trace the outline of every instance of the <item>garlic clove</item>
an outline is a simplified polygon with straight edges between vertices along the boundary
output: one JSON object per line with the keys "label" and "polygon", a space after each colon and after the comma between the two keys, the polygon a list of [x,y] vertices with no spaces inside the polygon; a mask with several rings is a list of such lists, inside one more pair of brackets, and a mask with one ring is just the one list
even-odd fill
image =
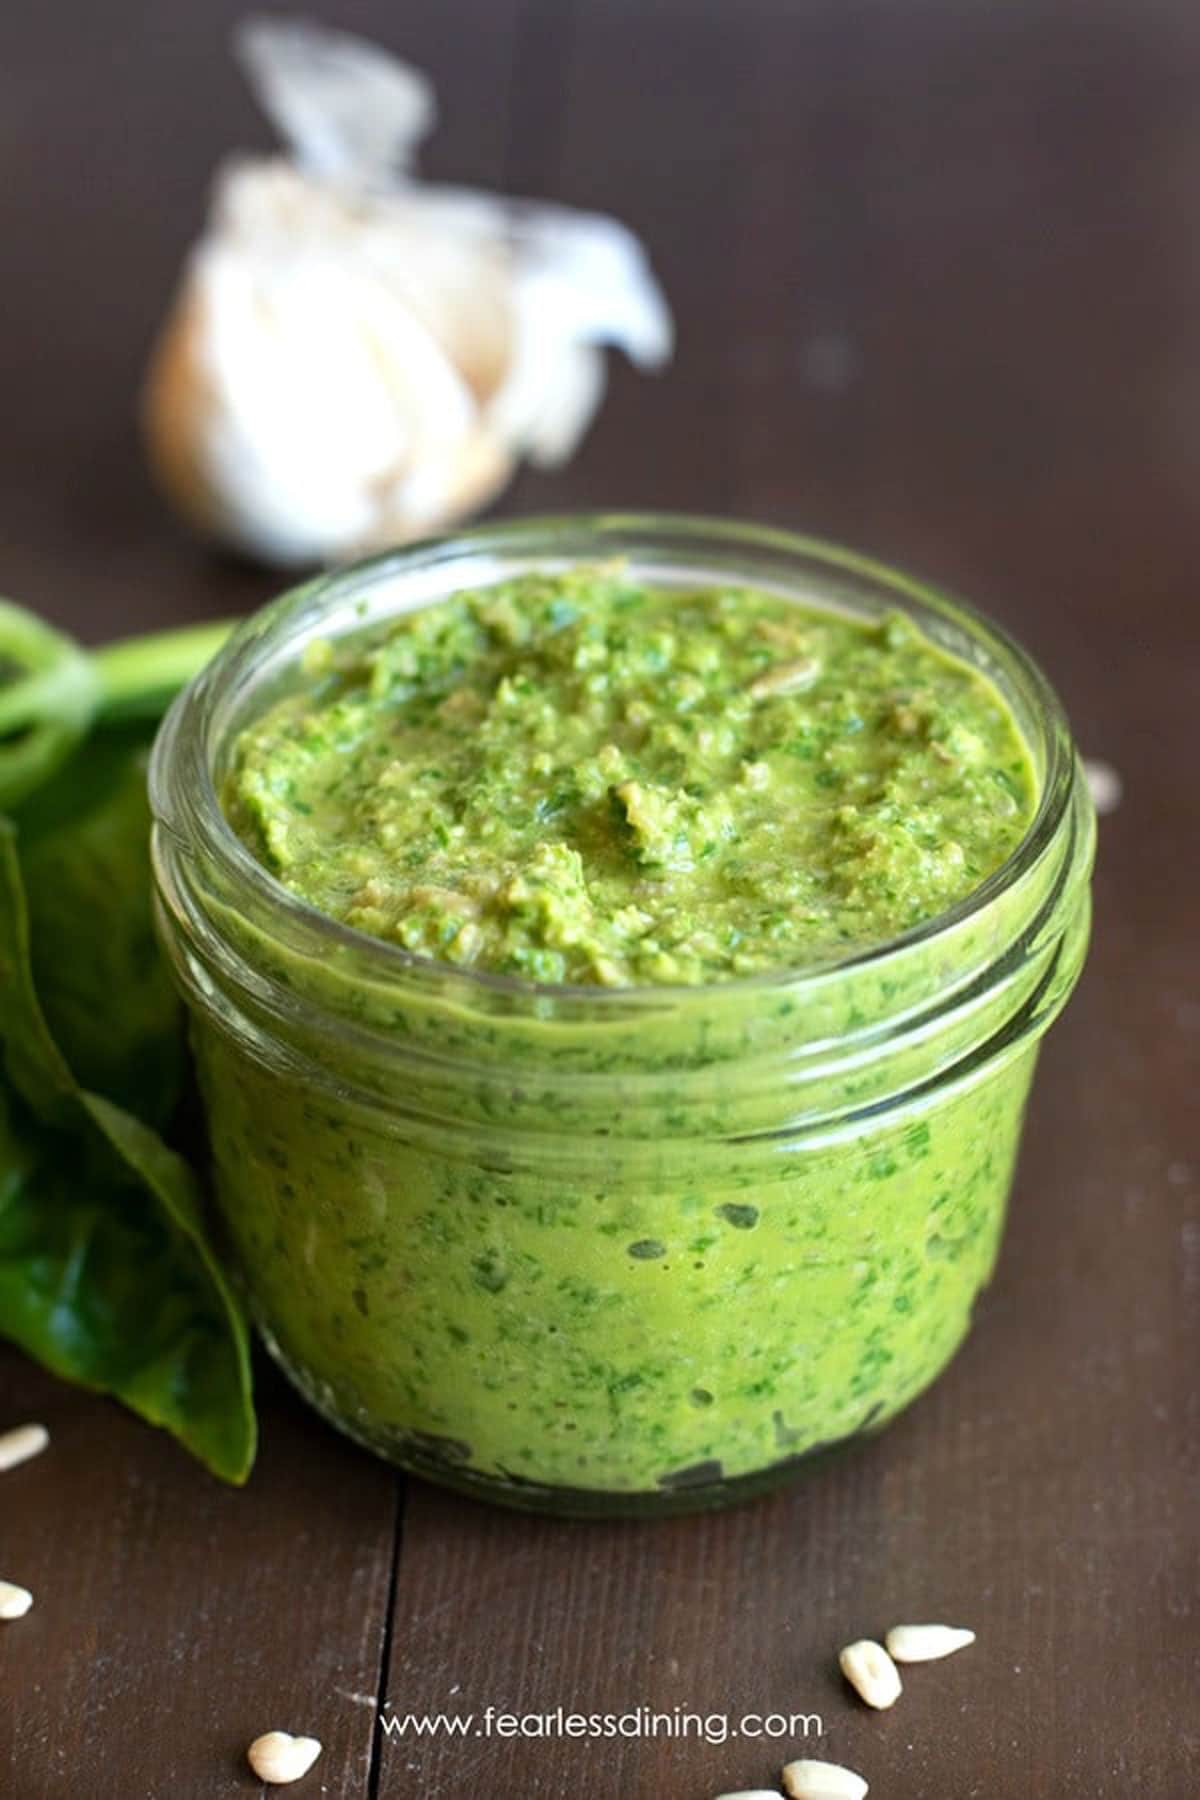
{"label": "garlic clove", "polygon": [[536,317],[530,314],[523,323],[510,376],[487,414],[488,422],[501,438],[514,444],[536,466],[549,468],[561,465],[570,457],[602,401],[606,385],[606,373],[601,352],[591,345],[574,342],[557,342],[539,331]]}

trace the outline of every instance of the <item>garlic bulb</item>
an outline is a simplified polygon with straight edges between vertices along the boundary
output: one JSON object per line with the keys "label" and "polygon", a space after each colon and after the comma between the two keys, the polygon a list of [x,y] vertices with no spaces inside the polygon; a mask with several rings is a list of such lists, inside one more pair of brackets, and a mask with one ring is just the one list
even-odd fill
{"label": "garlic bulb", "polygon": [[636,238],[613,219],[417,181],[409,172],[413,149],[433,118],[433,97],[422,76],[358,40],[311,27],[263,20],[241,28],[236,43],[253,87],[288,145],[289,156],[235,159],[218,173],[207,230],[190,255],[178,295],[150,360],[143,416],[152,464],[169,498],[204,533],[272,563],[289,566],[340,558],[435,530],[481,506],[505,484],[520,456],[548,466],[568,458],[603,396],[605,343],[619,346],[642,367],[658,366],[671,352],[670,316]]}

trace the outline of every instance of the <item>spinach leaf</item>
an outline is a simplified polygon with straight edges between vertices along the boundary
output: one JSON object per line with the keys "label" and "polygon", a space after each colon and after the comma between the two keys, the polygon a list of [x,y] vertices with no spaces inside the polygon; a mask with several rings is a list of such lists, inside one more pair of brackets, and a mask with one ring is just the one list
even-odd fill
{"label": "spinach leaf", "polygon": [[182,1092],[186,1069],[183,1011],[154,932],[149,854],[150,813],[146,789],[149,731],[144,727],[99,728],[59,771],[14,813],[30,926],[32,974],[38,1000],[52,1035],[81,1086],[109,1098],[160,1130],[168,1125]]}
{"label": "spinach leaf", "polygon": [[[243,1312],[205,1234],[200,1193],[193,1172],[146,1123],[105,1096],[79,1084],[40,1004],[17,829],[0,819],[0,1331],[62,1376],[113,1393],[145,1418],[170,1430],[215,1473],[236,1483],[245,1479],[254,1457],[256,1429],[251,1397],[248,1331]],[[62,794],[56,803],[84,843],[92,825],[99,834],[82,859],[92,874],[106,863],[99,818],[113,803],[114,846],[126,829],[143,847],[128,861],[113,847],[97,925],[96,904],[65,910],[45,938],[42,969],[65,928],[79,936],[77,955],[108,958],[108,973],[90,991],[81,970],[52,989],[56,1019],[84,1065],[103,1048],[100,1025],[106,1018],[124,1046],[118,1090],[164,1026],[157,999],[145,1005],[129,1031],[116,1024],[125,1000],[120,987],[103,987],[132,953],[104,935],[125,930],[126,882],[148,883],[144,844],[118,800],[123,779],[113,770],[114,786],[103,788],[95,818],[75,814]],[[34,888],[44,903],[58,877],[70,883],[78,874],[61,844],[52,855],[54,808],[49,806],[33,830]],[[100,1008],[96,1032],[89,1032],[78,1010],[89,992]]]}

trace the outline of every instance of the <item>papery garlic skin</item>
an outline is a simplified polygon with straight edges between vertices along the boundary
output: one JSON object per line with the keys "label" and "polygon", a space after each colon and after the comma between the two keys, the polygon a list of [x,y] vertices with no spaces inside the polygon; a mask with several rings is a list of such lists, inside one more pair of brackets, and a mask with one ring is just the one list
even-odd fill
{"label": "papery garlic skin", "polygon": [[619,344],[641,366],[654,367],[671,353],[671,318],[637,241],[615,220],[409,180],[403,172],[413,144],[433,113],[424,79],[367,45],[315,28],[260,21],[242,31],[238,46],[262,100],[291,144],[293,159],[238,159],[218,174],[208,229],[189,259],[179,294],[151,359],[142,407],[151,462],[167,495],[207,535],[274,564],[292,566],[334,560],[424,534],[480,508],[506,484],[520,455],[547,466],[568,457],[604,395],[603,343]]}
{"label": "papery garlic skin", "polygon": [[410,171],[415,149],[437,121],[436,98],[424,74],[367,41],[302,20],[251,16],[238,23],[233,35],[233,51],[260,105],[301,168],[308,174],[354,185],[360,189],[384,191]]}

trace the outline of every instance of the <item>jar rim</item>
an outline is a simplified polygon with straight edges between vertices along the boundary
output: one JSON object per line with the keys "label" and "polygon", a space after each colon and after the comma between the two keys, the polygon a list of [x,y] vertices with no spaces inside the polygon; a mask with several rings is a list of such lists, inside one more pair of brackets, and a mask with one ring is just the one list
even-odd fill
{"label": "jar rim", "polygon": [[[1034,868],[1056,838],[1078,785],[1077,762],[1064,710],[1051,683],[1024,649],[986,615],[928,583],[848,548],[776,527],[681,512],[598,512],[524,517],[430,537],[356,561],[292,587],[242,622],[216,656],[174,701],[155,739],[150,766],[150,793],[155,825],[178,843],[201,849],[226,878],[246,888],[296,941],[305,941],[319,959],[337,950],[366,961],[383,984],[451,976],[461,991],[524,1002],[586,1003],[589,1008],[685,1005],[718,992],[724,1001],[787,989],[797,993],[921,950],[976,919]],[[371,935],[331,917],[294,894],[252,854],[225,817],[212,771],[220,708],[233,692],[251,689],[257,656],[287,622],[384,580],[492,558],[494,581],[514,572],[513,559],[532,567],[580,565],[624,554],[652,567],[655,550],[671,553],[676,570],[680,555],[696,558],[712,574],[714,563],[745,585],[771,590],[771,582],[739,565],[757,557],[779,565],[778,591],[793,593],[803,572],[851,581],[925,622],[942,621],[1004,670],[1040,731],[1040,743],[1027,744],[1040,767],[1038,807],[1024,835],[1003,863],[960,900],[902,933],[827,961],[791,964],[702,984],[643,983],[616,987],[539,980],[441,961]],[[454,579],[424,601],[429,605],[465,586],[486,584],[477,579]],[[815,604],[837,604],[832,594],[813,591]],[[276,658],[285,669],[295,657]]]}

